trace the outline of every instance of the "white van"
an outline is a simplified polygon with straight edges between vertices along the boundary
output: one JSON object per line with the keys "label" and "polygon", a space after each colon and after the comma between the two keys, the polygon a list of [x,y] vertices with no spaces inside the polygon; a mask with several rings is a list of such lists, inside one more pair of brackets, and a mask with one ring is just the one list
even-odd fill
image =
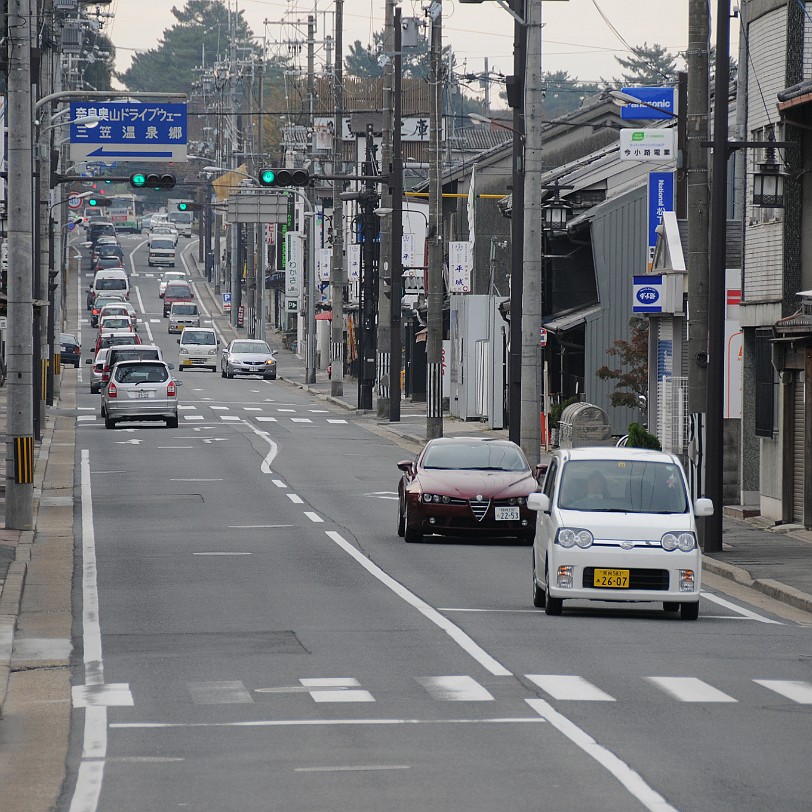
{"label": "white van", "polygon": [[179,346],[179,357],[178,372],[192,368],[207,368],[214,372],[218,369],[218,352],[219,342],[215,330],[211,328],[197,328],[189,327],[184,329],[178,342]]}
{"label": "white van", "polygon": [[157,265],[167,265],[174,268],[176,259],[175,242],[172,237],[156,237],[150,238],[148,249],[148,263],[149,267],[153,267]]}
{"label": "white van", "polygon": [[563,600],[641,602],[661,602],[666,613],[679,611],[683,620],[695,620],[698,616],[701,581],[701,552],[698,545],[695,517],[713,514],[713,503],[701,497],[692,504],[686,478],[679,460],[673,454],[635,448],[584,447],[557,451],[552,456],[541,493],[529,494],[527,507],[538,512],[533,552],[533,603],[550,615],[561,615]]}
{"label": "white van", "polygon": [[95,275],[90,291],[93,302],[97,296],[113,293],[118,294],[123,294],[129,301],[130,289],[129,279],[125,270],[112,268],[98,271]]}

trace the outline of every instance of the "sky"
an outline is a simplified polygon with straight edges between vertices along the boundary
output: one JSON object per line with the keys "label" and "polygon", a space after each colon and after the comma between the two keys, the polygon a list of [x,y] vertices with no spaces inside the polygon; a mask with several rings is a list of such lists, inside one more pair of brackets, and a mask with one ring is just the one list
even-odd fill
{"label": "sky", "polygon": [[[688,34],[688,0],[548,0],[543,3],[543,71],[566,71],[577,80],[597,82],[618,77],[623,70],[613,57],[628,57],[628,46],[657,43],[675,54],[686,49]],[[478,73],[484,70],[484,57],[488,58],[490,71],[512,74],[513,18],[493,0],[475,4],[443,0],[443,42],[453,48],[459,72]],[[171,7],[183,8],[186,0],[114,0],[109,8],[116,16],[106,23],[104,30],[117,47],[117,71],[126,70],[134,53],[155,47],[164,30],[176,23]],[[293,24],[314,13],[317,23],[316,41],[333,35],[334,0],[224,0],[241,10],[256,36],[270,43],[304,38]],[[365,45],[371,42],[373,33],[383,29],[385,0],[344,0],[344,47],[358,39]],[[424,0],[402,0],[402,16],[424,18]],[[316,57],[317,65],[325,60],[325,52],[319,44]],[[735,25],[730,40],[736,43]]]}

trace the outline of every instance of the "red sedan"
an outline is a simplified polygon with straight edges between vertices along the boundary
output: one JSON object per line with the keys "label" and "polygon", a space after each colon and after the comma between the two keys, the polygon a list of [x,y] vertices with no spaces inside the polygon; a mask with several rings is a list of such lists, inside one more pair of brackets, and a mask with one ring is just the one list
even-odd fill
{"label": "red sedan", "polygon": [[429,441],[414,461],[400,461],[397,467],[404,473],[398,486],[399,502],[398,534],[408,542],[421,541],[426,533],[453,536],[508,536],[532,543],[535,531],[535,513],[527,509],[527,495],[538,490],[538,479],[543,469],[539,465],[532,469],[520,448],[511,441],[486,437],[448,437]]}

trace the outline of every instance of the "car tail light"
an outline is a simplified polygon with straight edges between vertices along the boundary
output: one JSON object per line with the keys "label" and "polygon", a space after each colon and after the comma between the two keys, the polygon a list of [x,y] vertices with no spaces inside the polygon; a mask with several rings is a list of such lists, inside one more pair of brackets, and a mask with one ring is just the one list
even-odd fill
{"label": "car tail light", "polygon": [[110,382],[107,388],[108,396],[110,398],[117,398],[117,388],[114,382]]}
{"label": "car tail light", "polygon": [[176,385],[174,380],[170,380],[167,386],[167,397],[176,397]]}

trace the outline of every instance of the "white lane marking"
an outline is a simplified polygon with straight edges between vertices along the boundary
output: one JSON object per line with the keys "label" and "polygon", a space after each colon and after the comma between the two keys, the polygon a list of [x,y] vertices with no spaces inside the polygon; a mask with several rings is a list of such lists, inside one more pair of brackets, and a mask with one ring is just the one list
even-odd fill
{"label": "white lane marking", "polygon": [[291,422],[296,423],[312,423],[312,420],[309,418],[291,418]]}
{"label": "white lane marking", "polygon": [[311,409],[307,410],[311,413],[318,414],[330,414],[329,410],[313,409]]}
{"label": "white lane marking", "polygon": [[154,345],[155,341],[150,325],[148,324],[150,323],[145,323],[145,328],[149,339],[149,343]]}
{"label": "white lane marking", "polygon": [[183,415],[183,419],[189,421],[201,421],[205,419],[205,416],[201,415]]}
{"label": "white lane marking", "polygon": [[372,575],[402,599],[416,609],[429,620],[444,631],[465,651],[484,667],[491,674],[501,676],[513,676],[511,672],[483,649],[459,627],[442,615],[438,611],[402,585],[366,557],[336,531],[325,531],[326,535],[352,557]]}
{"label": "white lane marking", "polygon": [[332,424],[346,424],[348,421],[344,419],[330,419],[328,418],[326,422]]}
{"label": "white lane marking", "polygon": [[156,448],[160,449],[158,450],[165,449],[163,450],[174,449],[191,449],[195,447],[193,446],[160,446]]}
{"label": "white lane marking", "polygon": [[753,680],[758,684],[787,698],[797,703],[807,705],[812,705],[812,683],[803,681],[781,680]]}
{"label": "white lane marking", "polygon": [[678,812],[663,797],[647,784],[640,775],[608,749],[600,745],[584,731],[554,709],[544,700],[537,698],[529,698],[525,700],[529,706],[567,738],[602,766],[651,812]]}
{"label": "white lane marking", "polygon": [[[112,729],[127,729],[134,730],[192,728],[236,728],[259,727],[293,727],[364,726],[461,724],[535,724],[547,722],[543,717],[530,717],[431,719],[384,718],[370,719],[261,720],[230,722],[207,722],[173,723],[147,722],[112,723],[108,726]],[[657,812],[666,812],[673,809],[669,806]]]}
{"label": "white lane marking", "polygon": [[95,411],[95,407],[78,406],[77,409],[79,411]]}
{"label": "white lane marking", "polygon": [[248,427],[258,436],[270,445],[269,451],[260,466],[260,472],[267,474],[272,474],[271,467],[270,467],[278,452],[278,446],[275,441],[272,440],[266,432],[258,429],[251,424],[247,423]]}
{"label": "white lane marking", "polygon": [[[135,286],[135,291],[138,301],[138,305],[142,315],[146,315],[146,311],[141,294],[139,286]],[[143,321],[144,324],[148,324],[148,322],[145,318]]]}
{"label": "white lane marking", "polygon": [[111,683],[100,685],[78,685],[72,687],[72,703],[74,708],[97,706],[134,706],[133,698],[128,683]]}
{"label": "white lane marking", "polygon": [[179,404],[178,407],[181,410],[196,410],[197,406],[189,404]]}
{"label": "white lane marking", "polygon": [[231,407],[219,405],[212,405],[209,407],[213,410],[220,411],[229,411]]}
{"label": "white lane marking", "polygon": [[226,422],[241,422],[241,417],[234,415],[222,415],[221,413],[220,417],[221,421]]}
{"label": "white lane marking", "polygon": [[199,556],[249,556],[253,554],[249,552],[197,552],[192,555]]}
{"label": "white lane marking", "polygon": [[339,678],[332,677],[328,678],[303,678],[298,681],[305,687],[334,688],[350,688],[360,686],[360,682],[354,678]]}
{"label": "white lane marking", "polygon": [[[148,243],[148,239],[144,239],[130,251],[129,258],[131,266],[132,273],[135,274],[136,273],[135,264],[135,253],[142,247]],[[142,310],[143,312],[143,305]]]}
{"label": "white lane marking", "polygon": [[91,422],[97,420],[97,415],[77,415],[77,422]]}
{"label": "white lane marking", "polygon": [[697,678],[689,677],[647,677],[648,680],[670,695],[680,701],[690,703],[703,703],[707,702],[718,703],[735,703],[737,700]]}
{"label": "white lane marking", "polygon": [[526,674],[526,678],[535,684],[555,699],[562,700],[589,701],[616,701],[613,697],[590,683],[582,677],[571,675],[552,675]]}
{"label": "white lane marking", "polygon": [[361,685],[355,678],[306,678],[299,681],[303,686],[310,689],[309,692],[313,701],[318,703],[335,702],[375,702],[374,697],[367,691],[355,687]]}
{"label": "white lane marking", "polygon": [[229,529],[263,529],[284,528],[288,528],[293,527],[296,525],[288,524],[269,524],[265,525],[259,524],[261,525],[236,525],[228,526]]}
{"label": "white lane marking", "polygon": [[491,701],[495,699],[491,693],[470,676],[436,676],[432,677],[419,677],[415,679],[423,686],[433,698],[443,701]]}
{"label": "white lane marking", "polygon": [[[104,679],[99,612],[99,607],[89,450],[81,449],[81,460],[82,586],[82,627],[86,686],[100,686],[104,684]],[[85,716],[82,759],[79,768],[70,807],[70,812],[92,812],[98,808],[107,751],[107,713],[105,705],[94,705],[85,708]]]}
{"label": "white lane marking", "polygon": [[278,408],[277,411],[281,413],[294,413],[297,411],[294,409],[282,408]]}
{"label": "white lane marking", "polygon": [[293,503],[298,504],[302,504],[304,500],[296,494],[288,493],[287,496]]}
{"label": "white lane marking", "polygon": [[255,419],[259,422],[278,422],[277,418],[273,417],[270,417],[260,416]]}
{"label": "white lane marking", "polygon": [[778,621],[771,619],[745,608],[731,602],[717,595],[702,591],[701,594],[703,598],[736,612],[744,617],[767,624],[784,625]]}
{"label": "white lane marking", "polygon": [[170,481],[187,482],[220,482],[224,480],[221,478],[170,478]]}
{"label": "white lane marking", "polygon": [[253,703],[253,698],[241,681],[226,681],[214,682],[190,682],[185,685],[194,703],[200,705],[227,704],[238,704]]}
{"label": "white lane marking", "polygon": [[243,407],[243,410],[246,411],[258,412],[262,411],[262,407]]}
{"label": "white lane marking", "polygon": [[283,480],[275,479],[271,481],[276,487],[281,488],[287,488],[287,486]]}
{"label": "white lane marking", "polygon": [[317,513],[309,511],[304,511],[304,515],[308,517],[312,522],[317,523],[323,523],[324,521]]}
{"label": "white lane marking", "polygon": [[294,772],[337,772],[360,771],[376,771],[399,770],[406,770],[411,769],[411,765],[349,765],[345,766],[330,766],[316,767],[294,768]]}

